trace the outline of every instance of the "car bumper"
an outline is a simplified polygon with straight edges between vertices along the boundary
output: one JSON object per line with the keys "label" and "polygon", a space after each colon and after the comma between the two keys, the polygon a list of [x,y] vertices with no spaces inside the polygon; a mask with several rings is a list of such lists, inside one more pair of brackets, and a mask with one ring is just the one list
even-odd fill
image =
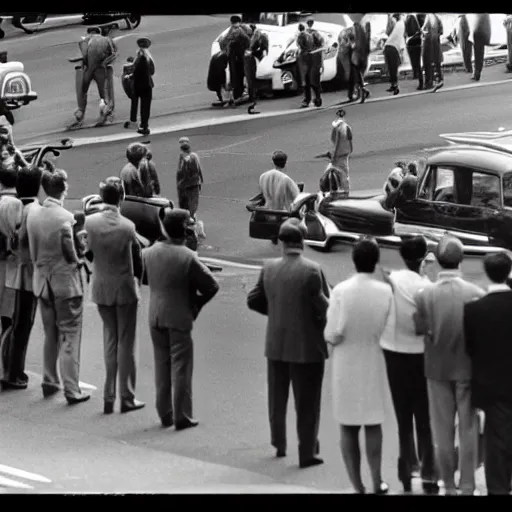
{"label": "car bumper", "polygon": [[21,96],[7,97],[3,98],[4,104],[10,109],[15,109],[27,105],[31,102],[37,99],[38,97],[37,93],[33,91],[29,93]]}

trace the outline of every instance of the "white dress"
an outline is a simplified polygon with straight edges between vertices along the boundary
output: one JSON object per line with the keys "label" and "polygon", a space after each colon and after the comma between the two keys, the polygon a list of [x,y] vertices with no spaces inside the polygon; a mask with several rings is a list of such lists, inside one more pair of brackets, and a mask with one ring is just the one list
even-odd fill
{"label": "white dress", "polygon": [[326,341],[336,344],[332,354],[332,391],[334,415],[336,421],[343,425],[375,425],[384,423],[386,405],[389,395],[384,357],[379,342],[389,320],[393,296],[390,286],[376,279],[373,275],[360,273],[338,284],[331,293],[327,315],[327,322],[324,333]]}

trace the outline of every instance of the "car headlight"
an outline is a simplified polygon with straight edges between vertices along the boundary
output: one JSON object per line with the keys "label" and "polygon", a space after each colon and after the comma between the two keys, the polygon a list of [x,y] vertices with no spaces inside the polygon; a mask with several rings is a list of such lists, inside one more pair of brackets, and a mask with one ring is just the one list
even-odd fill
{"label": "car headlight", "polygon": [[7,80],[5,88],[5,96],[17,96],[25,94],[29,91],[25,80],[21,77],[14,77]]}
{"label": "car headlight", "polygon": [[281,56],[275,61],[274,65],[277,65],[290,64],[296,61],[297,57],[297,50],[295,49],[289,49],[281,54]]}

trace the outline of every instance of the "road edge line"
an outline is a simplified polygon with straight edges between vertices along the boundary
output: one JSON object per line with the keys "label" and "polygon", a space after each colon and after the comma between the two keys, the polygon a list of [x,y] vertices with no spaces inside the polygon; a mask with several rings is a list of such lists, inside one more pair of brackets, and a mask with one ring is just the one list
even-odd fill
{"label": "road edge line", "polygon": [[29,472],[10,466],[0,464],[0,473],[8,474],[9,475],[20,478],[24,478],[24,479],[42,483],[51,483],[53,481],[41,475]]}

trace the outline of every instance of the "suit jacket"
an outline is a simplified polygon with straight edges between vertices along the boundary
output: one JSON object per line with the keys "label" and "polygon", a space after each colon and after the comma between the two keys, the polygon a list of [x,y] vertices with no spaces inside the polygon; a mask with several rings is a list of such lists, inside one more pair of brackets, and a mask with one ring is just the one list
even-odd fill
{"label": "suit jacket", "polygon": [[83,285],[82,278],[79,268],[79,260],[75,249],[73,233],[73,227],[75,220],[73,214],[63,208],[61,201],[49,197],[43,201],[42,208],[31,208],[27,217],[27,226],[30,254],[34,265],[33,284],[34,296],[49,299],[53,297],[59,299],[65,299],[83,296]]}
{"label": "suit jacket", "polygon": [[489,401],[502,400],[512,404],[512,380],[511,376],[512,368],[512,290],[492,292],[481,298],[466,305],[464,312],[464,328],[467,350],[472,362],[472,395],[475,406],[483,408]]}
{"label": "suit jacket", "polygon": [[247,301],[249,308],[268,316],[265,355],[268,359],[296,363],[310,363],[323,361],[329,356],[323,334],[328,306],[329,287],[319,264],[303,257],[299,249],[288,249],[283,257],[266,262],[261,272],[255,288],[249,293]]}
{"label": "suit jacket", "polygon": [[136,236],[135,223],[121,215],[118,208],[114,206],[106,205],[102,211],[91,215],[86,218],[85,227],[87,234],[87,244],[93,258],[93,265],[91,291],[91,299],[94,303],[107,306],[129,304],[139,301],[139,288],[135,278],[141,279],[142,269],[141,248]]}
{"label": "suit jacket", "polygon": [[178,245],[166,240],[157,242],[152,246],[142,251],[144,269],[150,290],[149,319],[150,326],[173,329],[181,331],[191,331],[195,320],[203,306],[215,296],[219,289],[219,285],[210,271],[199,259],[196,253],[184,245]]}

